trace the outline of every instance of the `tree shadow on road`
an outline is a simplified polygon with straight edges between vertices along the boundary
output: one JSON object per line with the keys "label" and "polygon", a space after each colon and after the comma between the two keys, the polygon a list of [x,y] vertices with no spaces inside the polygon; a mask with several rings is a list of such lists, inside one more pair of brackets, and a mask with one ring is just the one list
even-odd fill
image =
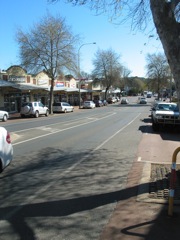
{"label": "tree shadow on road", "polygon": [[[136,170],[132,169],[129,174],[126,188],[112,191],[110,186],[116,181],[120,181],[121,176],[114,176],[108,184],[106,190],[98,194],[97,191],[86,192],[83,196],[69,198],[58,200],[53,200],[53,186],[48,192],[46,188],[44,191],[48,194],[46,199],[40,192],[40,199],[34,203],[30,203],[34,200],[29,199],[29,203],[23,205],[19,204],[9,204],[9,206],[0,208],[0,220],[6,220],[19,238],[17,239],[28,240],[36,240],[37,238],[35,231],[32,226],[28,223],[27,219],[36,219],[41,217],[45,219],[54,217],[55,218],[68,216],[85,211],[94,209],[114,203],[123,203],[122,211],[126,207],[125,204],[133,199],[132,204],[130,204],[128,210],[132,215],[131,205],[136,203],[136,198],[139,186],[143,189],[148,189],[149,183],[139,184],[139,180],[141,177],[141,170],[144,164],[136,162],[132,164],[136,166]],[[56,149],[48,148],[40,153],[36,160],[32,156],[26,159],[27,164],[17,169],[12,169],[9,174],[10,179],[7,177],[0,179],[6,181],[6,188],[12,189],[16,190],[16,186],[21,182],[21,191],[26,188],[36,191],[36,185],[44,187],[50,181],[52,176],[56,176],[55,172],[59,173],[72,164],[71,160],[79,158],[79,154],[68,154],[61,161],[61,158],[64,153]],[[120,233],[129,236],[133,236],[144,237],[144,239],[149,239],[158,240],[164,238],[159,238],[159,232],[163,232],[163,237],[168,227],[164,225],[169,223],[169,218],[164,220],[165,214],[165,207],[162,207],[159,214],[156,219],[150,220],[149,219],[147,214],[145,222],[139,222],[139,215],[141,214],[145,215],[146,209],[146,204],[144,204],[141,213],[136,210],[133,214],[137,214],[137,221],[136,225],[126,221],[126,227],[120,231],[118,223],[116,230],[111,234],[115,234],[108,239],[117,239]],[[84,165],[82,164],[78,172],[75,172],[73,176],[65,176],[67,182],[74,183],[70,188],[74,188],[79,184],[79,180],[83,182],[86,177],[93,178],[95,174],[90,167],[94,165],[94,168],[101,173],[103,168],[113,172],[112,165],[112,159],[108,159],[107,163],[103,160],[102,164],[100,165],[98,157],[94,156],[95,161],[90,164],[89,159],[86,159]],[[180,223],[179,216],[175,219],[177,224],[171,224],[168,231],[174,230],[174,226]],[[139,233],[138,228],[149,225],[148,231],[146,228],[146,233]],[[126,159],[120,159],[120,165],[128,164]],[[104,180],[96,178],[95,181],[108,181],[108,176],[105,176]],[[120,219],[126,219],[127,215],[120,214]],[[90,172],[87,173],[83,171],[89,166]],[[91,182],[87,182],[85,187],[91,186]],[[54,191],[58,191],[62,190],[57,187]],[[177,239],[173,234],[171,239]],[[17,180],[19,174],[23,176]],[[61,155],[61,157],[56,157],[56,154]],[[66,162],[66,167],[62,164]],[[42,228],[38,224],[37,228]],[[15,202],[11,198],[12,203]],[[32,192],[27,192],[28,195]],[[96,155],[99,156],[100,152]],[[65,183],[61,183],[62,186]],[[48,200],[49,197],[52,200]]]}

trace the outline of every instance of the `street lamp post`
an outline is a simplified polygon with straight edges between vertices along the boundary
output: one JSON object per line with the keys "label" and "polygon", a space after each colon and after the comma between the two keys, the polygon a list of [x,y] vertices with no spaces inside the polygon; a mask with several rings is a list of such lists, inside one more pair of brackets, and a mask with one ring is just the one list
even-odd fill
{"label": "street lamp post", "polygon": [[83,46],[86,45],[96,44],[96,42],[91,42],[93,43],[85,43],[80,46],[78,50],[78,71],[79,85],[79,108],[81,108],[81,80],[80,65],[80,51]]}

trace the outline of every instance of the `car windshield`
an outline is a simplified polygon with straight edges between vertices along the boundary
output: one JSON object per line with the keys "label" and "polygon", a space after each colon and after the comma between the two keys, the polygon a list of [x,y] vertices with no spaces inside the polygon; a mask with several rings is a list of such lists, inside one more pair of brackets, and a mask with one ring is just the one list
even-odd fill
{"label": "car windshield", "polygon": [[176,104],[158,104],[157,107],[158,110],[169,111],[178,111],[178,105]]}

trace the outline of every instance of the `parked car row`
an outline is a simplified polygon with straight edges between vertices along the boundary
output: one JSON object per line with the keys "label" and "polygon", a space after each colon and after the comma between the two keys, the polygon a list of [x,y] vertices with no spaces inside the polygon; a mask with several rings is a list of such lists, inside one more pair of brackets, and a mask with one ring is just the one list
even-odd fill
{"label": "parked car row", "polygon": [[91,109],[97,107],[101,107],[109,105],[108,104],[106,100],[95,100],[93,101],[85,101],[83,104],[83,108],[87,108]]}
{"label": "parked car row", "polygon": [[[48,107],[44,106],[41,102],[26,102],[28,103],[23,103],[21,108],[20,115],[21,117],[30,116],[36,117],[36,118],[42,115],[48,116],[49,115],[49,111]],[[74,109],[75,108],[68,103],[66,102],[54,102],[52,107],[54,108],[52,109],[54,113],[62,112],[66,113],[67,112],[73,112]]]}
{"label": "parked car row", "polygon": [[[20,114],[21,117],[23,118],[27,116],[28,117],[33,117],[38,118],[38,117],[43,115],[47,117],[49,114],[49,108],[40,102],[34,101],[36,102],[24,102],[21,107]],[[74,106],[71,105],[67,102],[54,102],[52,106],[52,109],[53,113],[62,113],[73,112],[74,110]],[[105,100],[95,100],[93,101],[85,101],[83,104],[83,108],[92,108],[106,106],[108,105],[108,102]],[[9,117],[9,113],[6,111],[0,110],[0,120],[1,120],[5,122]]]}
{"label": "parked car row", "polygon": [[108,103],[110,104],[115,103],[121,100],[120,99],[119,97],[109,97],[107,100]]}

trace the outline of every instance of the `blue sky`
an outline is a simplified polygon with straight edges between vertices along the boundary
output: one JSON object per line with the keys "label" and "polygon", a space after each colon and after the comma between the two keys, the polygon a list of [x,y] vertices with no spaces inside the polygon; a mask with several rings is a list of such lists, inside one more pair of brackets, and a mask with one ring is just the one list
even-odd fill
{"label": "blue sky", "polygon": [[18,45],[15,39],[16,30],[20,27],[24,30],[27,30],[33,26],[33,24],[37,22],[48,12],[56,16],[58,14],[63,17],[65,17],[67,25],[70,26],[74,34],[79,34],[82,39],[80,44],[96,42],[96,45],[91,44],[83,46],[80,50],[80,64],[81,70],[89,73],[93,70],[92,60],[97,50],[99,49],[103,50],[112,49],[121,56],[120,61],[125,66],[132,72],[131,76],[145,77],[146,73],[145,69],[146,61],[146,55],[155,53],[162,52],[162,46],[159,40],[156,40],[156,37],[149,37],[151,34],[147,29],[145,33],[131,31],[130,27],[127,23],[123,25],[117,25],[110,23],[106,15],[95,16],[93,12],[86,7],[74,7],[70,4],[65,4],[62,0],[54,4],[48,4],[46,0],[1,0],[1,5],[0,24],[1,28],[0,47],[0,70],[6,69],[12,65],[16,65],[20,64],[18,56],[19,52]]}

